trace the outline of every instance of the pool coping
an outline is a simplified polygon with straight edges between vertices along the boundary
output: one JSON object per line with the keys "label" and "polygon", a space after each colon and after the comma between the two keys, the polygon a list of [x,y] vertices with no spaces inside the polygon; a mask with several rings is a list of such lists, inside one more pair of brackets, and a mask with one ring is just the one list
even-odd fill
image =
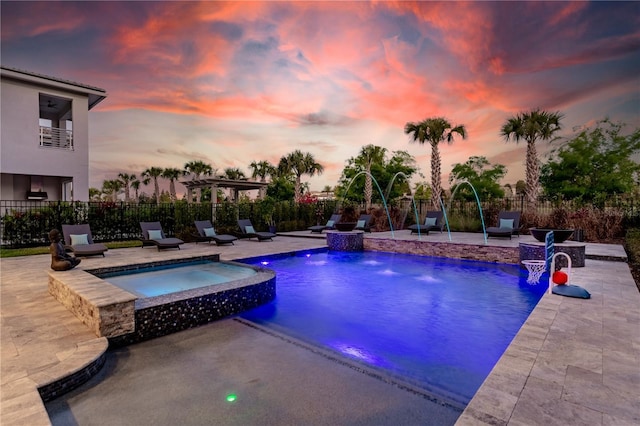
{"label": "pool coping", "polygon": [[[572,425],[584,424],[585,413],[596,414],[594,424],[633,424],[640,421],[640,408],[636,395],[640,393],[637,367],[640,349],[640,296],[626,264],[626,255],[621,246],[587,243],[587,266],[574,271],[577,282],[590,290],[595,298],[586,301],[545,295],[458,421],[459,425],[480,424],[539,425],[557,424]],[[2,425],[43,425],[51,424],[36,388],[76,370],[104,353],[107,343],[105,338],[91,338],[87,335],[68,335],[65,342],[73,347],[58,355],[60,362],[45,369],[29,367],[31,358],[22,359],[21,347],[39,348],[45,341],[31,338],[28,342],[12,341],[14,333],[34,322],[15,322],[23,310],[28,316],[28,305],[24,305],[24,297],[29,295],[28,303],[43,292],[38,282],[47,281],[44,270],[33,270],[33,264],[47,264],[48,254],[21,259],[1,259],[3,266],[3,293],[6,302],[19,298],[14,308],[2,310],[4,341],[2,359],[5,366],[18,361],[17,368],[31,368],[25,375],[13,373],[2,381]],[[242,242],[225,250],[221,256],[227,260],[244,258],[248,252],[271,254],[290,251],[291,245],[300,245],[302,249],[321,246],[321,239],[287,238],[281,234],[275,244]],[[143,253],[142,256],[163,258],[185,256],[186,252],[198,250],[187,244],[183,252],[166,252],[156,255],[155,250],[129,249],[114,250],[107,259],[98,258],[87,261],[94,263],[118,263],[117,253]],[[58,318],[58,302],[52,299],[41,306],[40,319]],[[522,349],[520,338],[544,339],[539,351]],[[480,235],[457,233],[453,242],[482,240]],[[588,358],[593,355],[595,347],[600,356],[594,369]],[[519,386],[505,386],[499,382],[517,381],[520,376]],[[414,238],[396,231],[396,237],[410,240]],[[511,377],[512,372],[525,370],[527,375]],[[430,239],[443,241],[447,236],[434,234]],[[617,400],[608,400],[612,394],[623,396]],[[529,366],[528,358],[534,358],[533,367]],[[551,305],[542,310],[542,301]],[[381,233],[366,238],[384,237]],[[591,315],[596,318],[575,318]],[[569,363],[562,360],[576,358]],[[14,346],[18,352],[9,351]],[[492,245],[503,243],[490,241]]]}

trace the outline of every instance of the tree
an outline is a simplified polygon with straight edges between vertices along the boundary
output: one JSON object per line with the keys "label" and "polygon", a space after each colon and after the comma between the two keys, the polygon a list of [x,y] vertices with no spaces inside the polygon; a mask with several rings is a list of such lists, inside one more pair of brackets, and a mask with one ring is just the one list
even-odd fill
{"label": "tree", "polygon": [[121,181],[123,185],[125,193],[125,201],[128,202],[130,201],[130,190],[129,192],[131,182],[137,179],[136,175],[134,174],[120,173],[119,172],[118,177]]}
{"label": "tree", "polygon": [[325,185],[321,191],[325,198],[328,199],[333,191],[333,190],[330,185]]}
{"label": "tree", "polygon": [[434,118],[428,118],[418,123],[410,122],[406,123],[404,130],[405,134],[412,134],[412,141],[422,144],[428,142],[431,146],[432,150],[431,165],[431,176],[432,202],[435,208],[439,208],[439,202],[442,193],[441,178],[441,161],[438,144],[441,142],[453,143],[454,137],[456,133],[466,140],[467,131],[464,125],[458,125],[454,127],[444,117],[436,117]]}
{"label": "tree", "polygon": [[245,173],[241,170],[238,168],[227,167],[229,168],[224,169],[224,173],[223,176],[228,179],[235,180],[245,179],[246,177]]}
{"label": "tree", "polygon": [[[491,165],[485,156],[472,156],[464,164],[456,163],[453,167],[449,180],[449,184],[453,183],[452,194],[463,179],[468,181],[476,191],[480,200],[484,201],[496,198],[503,198],[505,193],[498,181],[506,175],[506,167],[499,164],[489,168]],[[471,201],[476,199],[472,189],[467,185],[463,184],[458,188],[457,192],[465,199]]]}
{"label": "tree", "polygon": [[143,182],[147,186],[152,180],[154,184],[154,199],[156,203],[158,203],[160,194],[158,178],[162,176],[163,169],[158,167],[152,167],[147,169],[142,172]]}
{"label": "tree", "polygon": [[141,182],[139,179],[135,178],[136,179],[132,180],[130,184],[131,188],[133,188],[135,192],[135,201],[138,202],[139,200],[139,190],[141,183]]}
{"label": "tree", "polygon": [[540,173],[539,162],[535,143],[539,140],[551,141],[556,139],[554,136],[561,128],[560,120],[564,117],[560,112],[551,113],[540,109],[536,109],[529,112],[522,112],[508,119],[501,129],[501,134],[506,141],[513,140],[517,143],[523,140],[527,143],[526,158],[526,189],[527,209],[534,210],[537,206],[537,202],[539,187],[539,177]]}
{"label": "tree", "polygon": [[559,196],[568,199],[577,199],[587,202],[601,201],[604,197],[614,194],[632,193],[637,187],[640,174],[640,164],[632,158],[640,152],[640,128],[625,136],[620,134],[625,125],[605,119],[597,123],[596,127],[584,129],[566,144],[552,151],[548,162],[542,166],[540,179],[545,195],[552,197]]}
{"label": "tree", "polygon": [[[388,187],[391,180],[400,171],[403,175],[399,175],[394,182],[393,187],[390,188],[388,198],[393,199],[398,197],[405,193],[410,191],[407,180],[417,171],[417,166],[413,157],[405,151],[394,151],[389,161],[384,155],[381,161],[371,162],[371,175],[382,191]],[[347,198],[359,201],[365,201],[364,197],[365,179],[354,179],[356,175],[364,170],[364,162],[358,157],[353,157],[347,160],[347,165],[343,170],[339,183],[336,189],[336,196],[339,198]],[[372,196],[372,202],[376,201],[382,202],[381,194],[377,191],[373,191]]]}
{"label": "tree", "polygon": [[[199,179],[200,176],[209,176],[214,174],[214,170],[211,165],[207,164],[200,160],[196,160],[185,163],[184,168],[184,175],[191,175],[191,180]],[[203,201],[202,192],[202,188],[198,188],[198,199],[201,203]],[[191,202],[191,196],[192,198],[191,190],[187,190],[187,202]]]}
{"label": "tree", "polygon": [[526,182],[523,180],[518,180],[516,183],[515,189],[516,195],[517,195],[521,196],[526,194]]}
{"label": "tree", "polygon": [[[252,161],[249,166],[252,171],[251,177],[254,179],[257,177],[260,177],[260,182],[265,184],[267,176],[274,176],[276,169],[272,164],[267,161],[259,161],[261,162]],[[261,199],[266,196],[266,188],[261,188],[258,197]]]}
{"label": "tree", "polygon": [[123,183],[117,179],[111,180],[104,180],[102,188],[102,192],[113,201],[117,201],[117,196],[123,187]]}
{"label": "tree", "polygon": [[431,198],[431,189],[428,184],[427,182],[417,182],[414,186],[413,196],[415,200],[427,200]]}
{"label": "tree", "polygon": [[387,151],[386,148],[370,144],[365,146],[361,149],[356,161],[360,166],[364,167],[365,175],[364,197],[365,203],[365,211],[368,212],[371,207],[372,194],[373,190],[372,186],[371,169],[372,165],[376,163],[379,164],[383,162]]}
{"label": "tree", "polygon": [[316,173],[321,174],[324,170],[323,166],[317,162],[312,154],[308,153],[303,153],[299,150],[296,150],[282,157],[277,168],[284,174],[291,174],[295,177],[294,196],[295,201],[298,202],[301,196],[301,179],[302,175],[314,176]]}
{"label": "tree", "polygon": [[90,187],[88,191],[89,193],[89,199],[92,201],[99,201],[102,193],[102,190],[99,189],[94,187]]}
{"label": "tree", "polygon": [[176,180],[184,174],[183,170],[176,168],[165,168],[162,173],[162,177],[170,181],[169,196],[171,202],[175,202],[177,199],[176,189],[175,184]]}

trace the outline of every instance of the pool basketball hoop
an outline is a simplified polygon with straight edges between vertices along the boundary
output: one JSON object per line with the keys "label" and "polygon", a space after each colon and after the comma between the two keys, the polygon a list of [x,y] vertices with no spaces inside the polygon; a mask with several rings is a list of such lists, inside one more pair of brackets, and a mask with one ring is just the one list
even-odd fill
{"label": "pool basketball hoop", "polygon": [[529,273],[527,280],[527,284],[537,284],[542,276],[546,270],[546,260],[523,260],[522,263],[528,269]]}

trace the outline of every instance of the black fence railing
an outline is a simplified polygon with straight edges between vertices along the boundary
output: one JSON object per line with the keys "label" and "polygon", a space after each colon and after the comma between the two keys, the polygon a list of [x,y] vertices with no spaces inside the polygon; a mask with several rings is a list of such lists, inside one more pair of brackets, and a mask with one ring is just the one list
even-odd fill
{"label": "black fence railing", "polygon": [[[312,225],[324,223],[337,208],[352,207],[357,214],[365,208],[352,203],[326,200],[312,203],[260,201],[239,203],[187,203],[183,201],[161,204],[112,202],[13,201],[0,201],[0,245],[14,247],[24,247],[48,244],[48,232],[52,229],[61,229],[62,224],[90,223],[95,241],[122,241],[140,238],[140,221],[159,221],[166,233],[187,240],[195,231],[194,220],[213,220],[218,231],[222,233],[237,233],[237,218],[249,218],[260,231],[274,225],[278,231],[303,230]],[[610,198],[597,206],[587,205],[571,201],[540,200],[536,212],[526,212],[526,202],[522,196],[489,201],[481,203],[485,223],[491,226],[500,210],[517,210],[534,217],[555,216],[560,209],[571,212],[575,216],[592,216],[591,224],[597,225],[599,215],[616,215],[624,226],[640,226],[640,201],[630,198]],[[476,231],[481,230],[477,202],[461,200],[442,201],[452,225],[451,229],[461,231]],[[406,227],[415,222],[416,211],[420,221],[424,220],[427,211],[435,209],[429,200],[405,200],[389,203],[394,229]],[[383,231],[387,225],[386,214],[379,206],[375,206],[376,225]],[[577,224],[589,224],[588,220],[579,217],[575,219]],[[588,209],[597,211],[595,219]]]}
{"label": "black fence railing", "polygon": [[335,209],[335,202],[329,201],[307,204],[297,204],[293,202],[270,202],[224,203],[212,205],[211,203],[188,203],[184,202],[153,204],[114,202],[72,202],[50,201],[0,201],[0,241],[3,246],[24,247],[48,244],[48,232],[52,229],[61,229],[62,224],[89,223],[95,241],[120,241],[138,239],[141,233],[139,222],[145,221],[159,221],[166,234],[188,239],[195,231],[194,220],[209,220],[214,222],[218,231],[222,233],[238,233],[237,218],[250,218],[257,229],[265,229],[269,226],[276,226],[278,230],[285,231],[302,229],[327,219]]}

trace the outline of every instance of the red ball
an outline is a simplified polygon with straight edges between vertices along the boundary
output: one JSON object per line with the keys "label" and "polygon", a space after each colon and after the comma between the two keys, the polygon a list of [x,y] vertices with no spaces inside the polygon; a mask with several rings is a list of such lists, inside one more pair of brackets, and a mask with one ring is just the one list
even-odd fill
{"label": "red ball", "polygon": [[568,279],[568,275],[565,273],[561,271],[557,271],[553,273],[552,278],[553,283],[557,284],[558,285],[563,285],[567,283]]}

